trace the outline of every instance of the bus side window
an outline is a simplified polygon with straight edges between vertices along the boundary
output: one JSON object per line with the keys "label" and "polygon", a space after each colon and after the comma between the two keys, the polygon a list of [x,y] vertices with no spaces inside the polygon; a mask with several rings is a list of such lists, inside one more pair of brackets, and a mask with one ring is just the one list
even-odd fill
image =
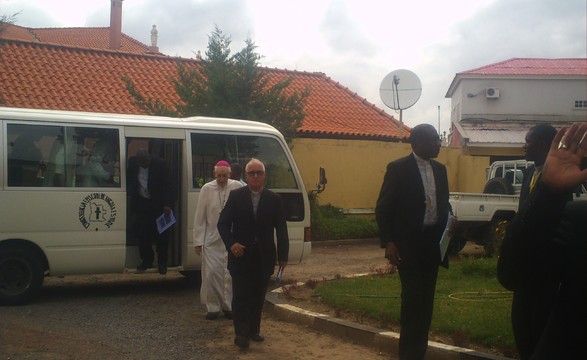
{"label": "bus side window", "polygon": [[76,176],[76,187],[120,187],[120,159],[118,131],[114,129],[76,128],[77,133],[82,134],[81,141],[83,145],[83,158],[79,161]]}
{"label": "bus side window", "polygon": [[27,187],[44,186],[44,181],[47,169],[47,158],[51,147],[59,132],[59,126],[8,124],[7,129],[8,151],[7,161],[8,163],[8,185],[16,187]]}

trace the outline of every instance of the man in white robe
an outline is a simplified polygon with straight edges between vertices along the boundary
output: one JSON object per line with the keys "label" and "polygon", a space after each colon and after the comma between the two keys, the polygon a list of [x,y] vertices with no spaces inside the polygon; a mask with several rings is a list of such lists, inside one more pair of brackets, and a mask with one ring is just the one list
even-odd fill
{"label": "man in white robe", "polygon": [[223,311],[225,318],[232,319],[232,280],[227,268],[227,254],[225,246],[217,230],[217,223],[221,212],[228,198],[230,191],[242,187],[241,182],[230,179],[231,169],[229,163],[223,160],[218,162],[214,168],[214,173],[216,180],[206,183],[201,189],[194,221],[193,237],[196,254],[202,255],[202,281],[200,293],[200,301],[207,306],[206,320],[215,320]]}

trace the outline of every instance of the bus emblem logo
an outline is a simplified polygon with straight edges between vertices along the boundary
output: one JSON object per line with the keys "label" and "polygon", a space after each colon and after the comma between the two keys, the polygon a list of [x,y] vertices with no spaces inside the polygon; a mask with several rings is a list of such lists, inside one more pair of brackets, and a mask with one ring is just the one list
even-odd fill
{"label": "bus emblem logo", "polygon": [[82,201],[78,210],[78,214],[79,220],[83,227],[86,229],[93,225],[101,225],[110,228],[116,219],[116,214],[117,212],[115,203],[109,196],[103,193],[93,193],[86,196]]}

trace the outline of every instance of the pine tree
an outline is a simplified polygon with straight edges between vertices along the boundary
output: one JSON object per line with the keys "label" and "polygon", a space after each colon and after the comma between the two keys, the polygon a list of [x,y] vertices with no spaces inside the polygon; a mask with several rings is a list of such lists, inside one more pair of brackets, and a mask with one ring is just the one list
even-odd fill
{"label": "pine tree", "polygon": [[262,68],[259,62],[261,57],[256,51],[256,47],[252,39],[247,39],[242,50],[231,56],[230,45],[232,40],[216,27],[208,39],[208,46],[205,54],[206,58],[201,60],[196,67],[192,67],[181,61],[177,61],[177,78],[171,80],[181,101],[170,107],[155,98],[146,98],[138,92],[132,80],[126,77],[123,79],[135,105],[148,114],[184,117],[197,115],[245,119],[267,123],[280,130],[288,142],[293,138],[304,117],[303,107],[310,90],[296,91],[288,89],[292,78],[272,83],[267,69]]}

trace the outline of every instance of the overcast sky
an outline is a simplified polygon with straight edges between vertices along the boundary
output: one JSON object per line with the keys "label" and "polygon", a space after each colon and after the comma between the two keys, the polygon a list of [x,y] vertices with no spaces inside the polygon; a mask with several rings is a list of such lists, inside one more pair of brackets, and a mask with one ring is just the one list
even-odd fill
{"label": "overcast sky", "polygon": [[[205,52],[209,36],[216,25],[231,38],[233,53],[242,49],[246,38],[251,38],[258,47],[257,52],[262,55],[261,65],[275,68],[322,73],[398,118],[398,113],[384,105],[379,96],[381,80],[392,70],[407,69],[418,75],[422,85],[422,95],[415,105],[403,111],[403,120],[410,127],[424,122],[437,126],[440,112],[441,131],[448,131],[450,119],[450,100],[444,97],[456,73],[516,57],[549,58],[587,58],[587,2],[583,0],[342,0],[124,0],[122,32],[148,45],[152,24],[157,25],[159,36],[158,45],[162,54],[194,58],[197,51]],[[19,12],[15,24],[26,27],[109,27],[110,0],[0,0],[0,14],[9,15]]]}

